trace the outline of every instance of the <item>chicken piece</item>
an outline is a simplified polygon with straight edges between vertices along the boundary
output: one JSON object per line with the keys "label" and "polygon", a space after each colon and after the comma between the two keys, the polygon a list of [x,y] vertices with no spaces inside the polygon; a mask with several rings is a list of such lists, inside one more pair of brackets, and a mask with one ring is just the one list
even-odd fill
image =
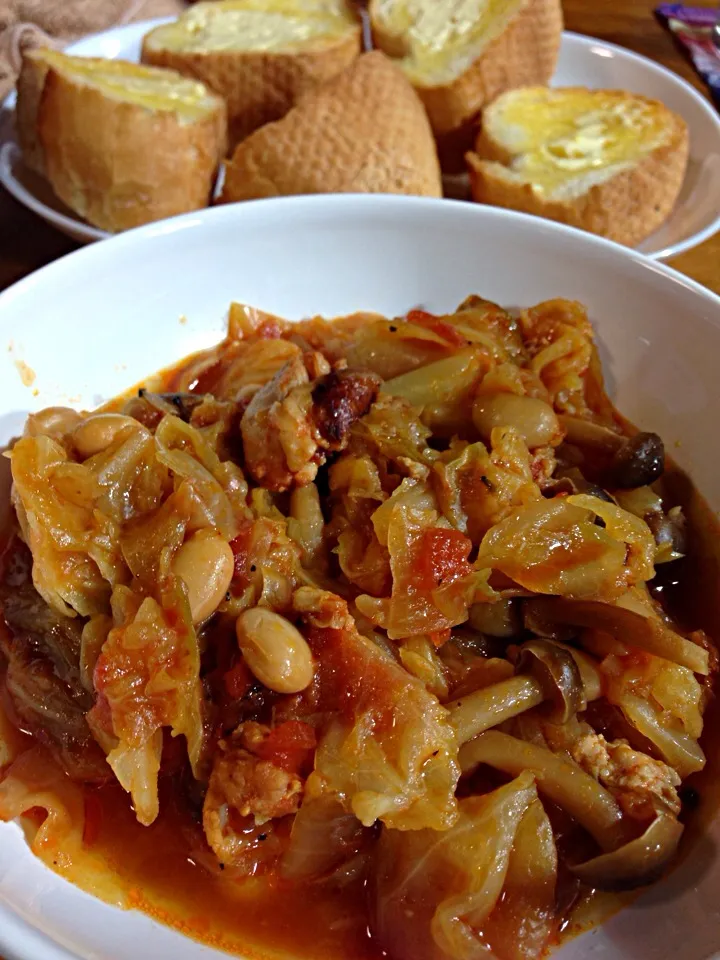
{"label": "chicken piece", "polygon": [[222,801],[243,817],[253,817],[258,825],[272,819],[296,812],[299,807],[303,789],[303,780],[295,773],[287,771],[259,757],[252,751],[260,746],[269,732],[258,723],[249,722],[241,725],[229,740],[221,741],[218,746],[219,755],[215,761],[207,796],[222,797]]}
{"label": "chicken piece", "polygon": [[323,355],[314,351],[294,357],[278,371],[276,375],[253,396],[242,419],[241,426],[246,466],[255,480],[267,489],[281,491],[312,482],[328,451],[340,451],[347,445],[351,424],[366,413],[377,395],[381,381],[373,374],[356,374],[341,370],[331,370]]}
{"label": "chicken piece", "polygon": [[638,820],[651,820],[660,812],[679,815],[681,804],[676,790],[682,780],[670,766],[632,749],[624,740],[608,742],[604,736],[588,732],[579,737],[573,744],[570,750],[573,759],[587,772],[613,793],[624,813]]}
{"label": "chicken piece", "polygon": [[249,860],[254,839],[265,840],[268,830],[257,834],[258,829],[271,820],[296,813],[300,806],[305,783],[298,774],[285,770],[266,760],[262,760],[251,751],[264,742],[270,729],[256,723],[249,722],[241,725],[229,739],[220,741],[203,807],[203,825],[207,841],[221,863],[242,866]]}

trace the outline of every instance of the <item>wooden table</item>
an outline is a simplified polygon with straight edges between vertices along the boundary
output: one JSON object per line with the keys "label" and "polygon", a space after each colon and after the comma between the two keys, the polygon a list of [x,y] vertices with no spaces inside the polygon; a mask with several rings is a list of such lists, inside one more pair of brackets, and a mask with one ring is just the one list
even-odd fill
{"label": "wooden table", "polygon": [[[705,89],[689,65],[675,47],[669,34],[655,20],[652,14],[655,3],[651,0],[563,0],[567,29],[589,34],[634,50],[671,68],[704,93]],[[22,277],[74,248],[74,244],[16,203],[0,187],[0,290]],[[672,260],[671,265],[720,294],[720,234],[702,245]],[[706,6],[715,6],[714,2],[704,0]]]}

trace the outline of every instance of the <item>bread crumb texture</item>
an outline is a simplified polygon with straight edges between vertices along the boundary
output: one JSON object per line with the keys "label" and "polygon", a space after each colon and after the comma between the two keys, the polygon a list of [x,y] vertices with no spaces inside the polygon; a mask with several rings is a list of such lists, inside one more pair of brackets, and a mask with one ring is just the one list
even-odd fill
{"label": "bread crumb texture", "polygon": [[441,181],[434,140],[423,106],[404,74],[380,51],[363,54],[340,75],[317,90],[306,95],[284,119],[263,127],[238,146],[227,166],[222,198],[224,202],[291,194],[366,192],[441,196]]}

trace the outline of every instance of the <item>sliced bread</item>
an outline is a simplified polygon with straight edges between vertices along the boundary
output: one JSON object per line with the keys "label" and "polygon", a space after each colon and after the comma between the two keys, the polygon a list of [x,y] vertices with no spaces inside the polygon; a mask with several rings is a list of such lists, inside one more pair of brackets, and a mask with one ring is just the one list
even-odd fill
{"label": "sliced bread", "polygon": [[356,192],[411,194],[441,197],[441,180],[434,140],[423,106],[404,74],[382,52],[374,51],[362,55],[340,75],[304,97],[283,119],[265,126],[239,144],[227,165],[222,200],[228,202],[281,195]]}
{"label": "sliced bread", "polygon": [[531,213],[579,227],[628,245],[636,245],[661,225],[673,208],[682,184],[688,159],[688,132],[684,120],[657,101],[622,91],[531,87],[505,93],[485,110],[475,152],[467,155],[474,200]]}
{"label": "sliced bread", "polygon": [[145,63],[172,68],[206,83],[226,100],[228,110],[230,148],[263,124],[282,118],[302,94],[339,73],[361,52],[361,26],[348,0],[216,0],[197,3],[173,23],[157,27],[144,37],[141,60]]}
{"label": "sliced bread", "polygon": [[441,135],[457,129],[476,116],[484,106],[505,91],[523,85],[547,83],[554,72],[562,30],[562,12],[560,0],[370,0],[369,9],[375,43],[390,56],[396,58],[422,98],[436,134]]}
{"label": "sliced bread", "polygon": [[42,48],[26,53],[18,95],[18,124],[21,145],[34,168],[44,172],[59,198],[87,221],[111,233],[209,205],[219,165],[224,155],[227,134],[225,105],[221,98],[201,84],[169,71],[121,61],[75,57]]}

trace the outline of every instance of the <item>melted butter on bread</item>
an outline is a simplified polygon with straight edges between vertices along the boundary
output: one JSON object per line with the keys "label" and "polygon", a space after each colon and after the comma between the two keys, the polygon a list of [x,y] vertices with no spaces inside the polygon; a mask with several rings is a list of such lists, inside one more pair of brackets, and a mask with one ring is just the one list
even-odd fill
{"label": "melted butter on bread", "polygon": [[302,47],[309,41],[323,38],[332,39],[342,36],[355,21],[350,10],[344,3],[331,0],[309,3],[302,0],[215,0],[197,4],[186,12],[178,21],[157,30],[154,35],[164,48],[198,52],[233,50],[260,51],[286,51]]}
{"label": "melted butter on bread", "polygon": [[428,85],[448,81],[462,73],[507,27],[511,20],[525,4],[525,0],[377,0],[372,7],[373,17],[387,32],[396,38],[397,48],[388,53],[403,57],[402,65],[412,81]]}
{"label": "melted butter on bread", "polygon": [[124,61],[70,56],[57,51],[44,49],[32,52],[27,56],[80,81],[86,83],[109,97],[138,105],[154,111],[172,111],[185,121],[192,122],[216,108],[217,98],[200,82],[182,77],[175,72]]}
{"label": "melted butter on bread", "polygon": [[611,176],[656,150],[668,137],[674,123],[672,114],[660,104],[622,92],[566,89],[527,88],[504,95],[492,105],[488,126],[491,137],[497,129],[502,131],[501,144],[511,157],[505,164],[511,174],[528,182],[537,193],[553,197],[558,191],[565,197],[584,184],[582,180],[590,174],[596,182],[600,176]]}
{"label": "melted butter on bread", "polygon": [[466,154],[473,200],[542,216],[590,231],[631,246],[640,243],[667,219],[679,195],[687,168],[690,135],[683,119],[658,101],[624,91],[528,86],[503,93],[485,108],[475,150]]}

